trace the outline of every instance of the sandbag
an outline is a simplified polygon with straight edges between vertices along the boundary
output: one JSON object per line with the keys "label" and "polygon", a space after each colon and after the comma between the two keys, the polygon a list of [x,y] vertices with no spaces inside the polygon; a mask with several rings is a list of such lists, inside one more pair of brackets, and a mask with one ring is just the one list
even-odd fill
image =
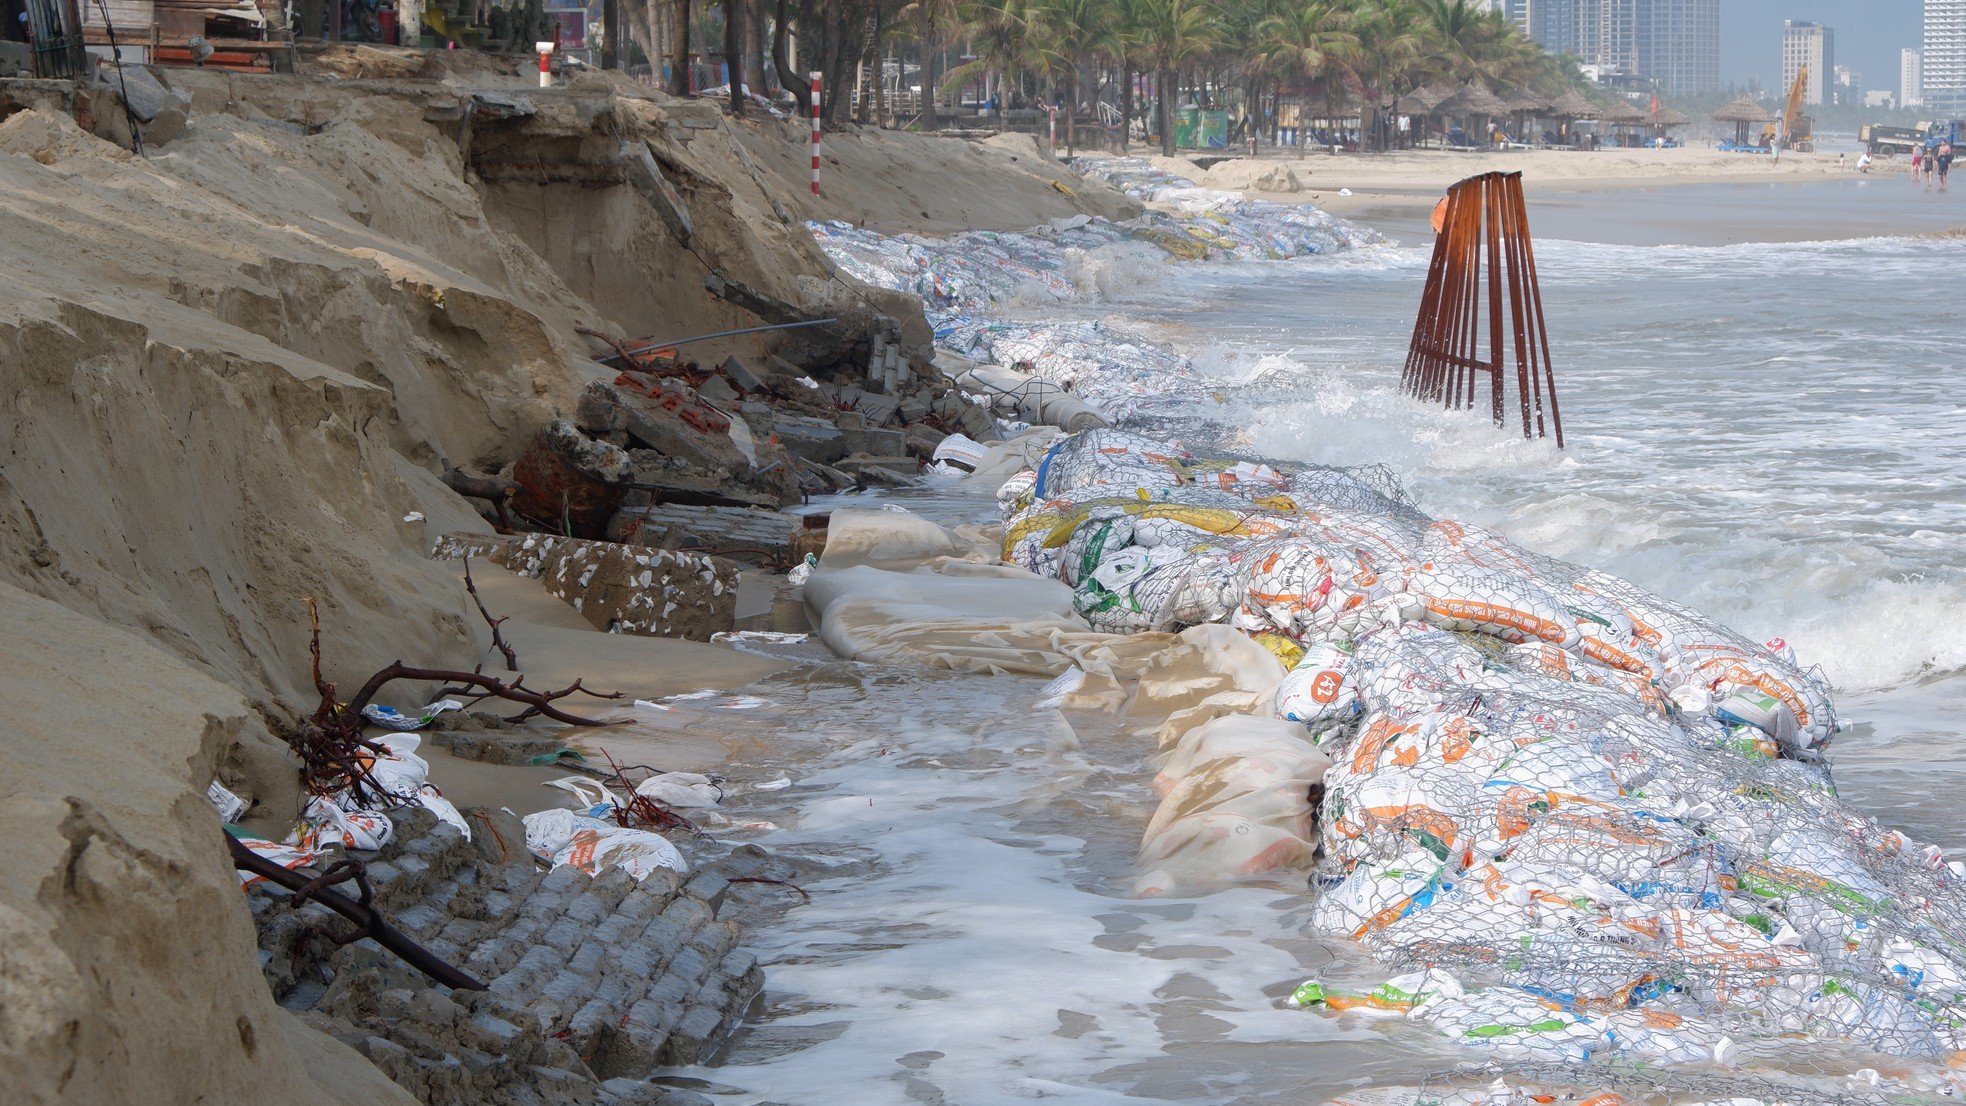
{"label": "sandbag", "polygon": [[613,868],[622,869],[639,881],[663,869],[687,873],[689,866],[675,846],[654,832],[626,828],[563,809],[552,809],[528,815],[524,818],[528,851],[557,867],[569,865],[594,876]]}

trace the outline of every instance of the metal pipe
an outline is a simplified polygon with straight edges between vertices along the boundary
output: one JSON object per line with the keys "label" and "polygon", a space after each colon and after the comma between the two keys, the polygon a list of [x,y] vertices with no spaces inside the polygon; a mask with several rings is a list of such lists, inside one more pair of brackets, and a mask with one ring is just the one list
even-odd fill
{"label": "metal pipe", "polygon": [[838,322],[837,318],[822,319],[737,329],[694,336],[672,341],[651,344],[622,350],[617,353],[595,358],[595,360],[605,363],[620,359],[623,354],[631,356],[719,338],[826,325]]}

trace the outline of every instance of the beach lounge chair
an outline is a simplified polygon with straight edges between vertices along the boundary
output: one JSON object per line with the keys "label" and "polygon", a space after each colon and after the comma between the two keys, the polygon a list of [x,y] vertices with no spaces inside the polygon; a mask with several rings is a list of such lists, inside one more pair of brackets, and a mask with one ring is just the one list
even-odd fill
{"label": "beach lounge chair", "polygon": [[1461,128],[1455,127],[1448,132],[1444,141],[1445,148],[1460,151],[1474,152],[1479,150],[1480,146]]}

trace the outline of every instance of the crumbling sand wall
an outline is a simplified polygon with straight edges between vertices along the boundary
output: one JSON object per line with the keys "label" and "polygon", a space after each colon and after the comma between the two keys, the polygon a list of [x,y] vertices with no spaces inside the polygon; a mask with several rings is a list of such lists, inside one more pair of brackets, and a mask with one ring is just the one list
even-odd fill
{"label": "crumbling sand wall", "polygon": [[0,583],[0,624],[7,626],[7,663],[0,666],[0,691],[8,705],[9,733],[0,746],[0,1048],[0,1097],[11,1103],[313,1102],[408,1103],[414,1101],[352,1050],[300,1025],[273,1001],[251,954],[256,938],[202,791],[228,746],[258,725],[241,696],[136,635]]}
{"label": "crumbling sand wall", "polygon": [[[10,627],[0,671],[15,732],[0,751],[0,1076],[10,1101],[401,1101],[372,1068],[275,1008],[254,965],[251,931],[202,788],[228,756],[278,796],[276,747],[249,702],[275,719],[311,704],[304,596],[319,601],[329,678],[352,682],[395,659],[469,668],[482,630],[449,569],[426,558],[433,531],[475,524],[475,514],[436,479],[440,461],[495,470],[550,419],[572,414],[592,349],[579,326],[623,337],[754,324],[782,306],[903,313],[909,301],[850,288],[835,277],[765,173],[714,110],[600,83],[540,99],[533,114],[470,128],[475,160],[458,112],[470,92],[440,81],[352,82],[170,72],[194,100],[183,131],[141,159],[82,130],[52,96],[0,101],[0,367],[0,616]],[[691,213],[687,243],[608,165],[639,142]],[[488,149],[604,175],[584,184],[480,175]],[[918,309],[905,319],[915,346],[926,346]],[[1065,195],[1042,184],[1044,212]]]}

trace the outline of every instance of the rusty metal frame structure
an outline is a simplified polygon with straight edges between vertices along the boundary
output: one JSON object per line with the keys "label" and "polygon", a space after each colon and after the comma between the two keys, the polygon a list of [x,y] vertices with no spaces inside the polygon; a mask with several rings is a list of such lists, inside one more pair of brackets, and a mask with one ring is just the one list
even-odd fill
{"label": "rusty metal frame structure", "polygon": [[1450,188],[1442,205],[1435,246],[1401,381],[1407,394],[1454,409],[1475,407],[1480,374],[1487,374],[1491,413],[1496,427],[1506,426],[1507,365],[1512,360],[1522,431],[1526,438],[1553,436],[1561,449],[1563,438],[1548,341],[1519,172],[1493,172],[1463,180]]}

